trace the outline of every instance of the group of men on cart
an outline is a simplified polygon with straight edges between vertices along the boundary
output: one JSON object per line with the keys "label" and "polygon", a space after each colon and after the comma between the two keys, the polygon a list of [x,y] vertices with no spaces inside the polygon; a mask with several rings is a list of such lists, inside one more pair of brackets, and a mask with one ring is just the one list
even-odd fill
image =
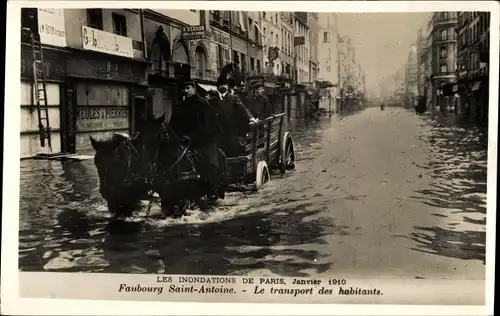
{"label": "group of men on cart", "polygon": [[184,94],[184,100],[173,109],[170,126],[178,136],[188,138],[193,148],[198,151],[200,164],[197,171],[206,184],[207,200],[213,202],[218,199],[219,168],[218,151],[220,147],[228,157],[238,156],[241,151],[241,140],[248,132],[249,123],[255,122],[273,115],[274,111],[273,107],[265,94],[265,89],[263,83],[257,83],[251,86],[255,93],[248,101],[248,109],[243,103],[239,97],[233,92],[235,80],[222,74],[218,79],[216,85],[216,91],[210,91],[206,97],[197,94],[196,83],[191,80],[185,80],[180,84],[181,90]]}

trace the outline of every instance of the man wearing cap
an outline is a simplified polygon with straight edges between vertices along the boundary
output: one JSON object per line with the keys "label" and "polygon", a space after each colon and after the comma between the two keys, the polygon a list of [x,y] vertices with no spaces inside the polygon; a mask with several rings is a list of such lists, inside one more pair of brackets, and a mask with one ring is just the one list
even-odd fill
{"label": "man wearing cap", "polygon": [[219,130],[219,144],[226,154],[227,156],[232,157],[240,155],[240,147],[239,138],[245,135],[248,130],[248,123],[257,121],[241,101],[237,95],[233,95],[229,93],[229,88],[232,81],[222,76],[217,79],[217,95],[208,100],[216,112]]}
{"label": "man wearing cap", "polygon": [[255,90],[255,95],[251,98],[250,102],[251,106],[251,113],[256,117],[260,119],[264,119],[268,117],[273,115],[274,113],[273,107],[269,100],[265,94],[265,88],[263,82],[257,82],[251,87]]}
{"label": "man wearing cap", "polygon": [[217,200],[219,169],[216,118],[215,114],[210,108],[208,101],[197,94],[195,90],[195,83],[190,80],[186,80],[180,85],[186,97],[181,105],[174,109],[171,121],[171,128],[181,137],[188,136],[192,141],[193,147],[197,149],[201,157],[200,176],[206,181],[208,194],[207,195],[208,200],[213,201]]}

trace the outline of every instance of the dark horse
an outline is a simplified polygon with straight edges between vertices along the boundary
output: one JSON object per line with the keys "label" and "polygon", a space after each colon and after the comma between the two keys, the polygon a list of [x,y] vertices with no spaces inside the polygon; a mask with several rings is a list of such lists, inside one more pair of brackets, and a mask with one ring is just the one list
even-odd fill
{"label": "dark horse", "polygon": [[[107,200],[109,210],[116,216],[131,216],[134,209],[138,208],[140,201],[149,198],[149,192],[156,192],[160,195],[162,209],[164,216],[174,215],[179,216],[184,214],[186,207],[193,203],[199,203],[206,192],[205,185],[196,169],[199,165],[198,156],[195,151],[191,150],[189,141],[175,136],[165,124],[165,114],[156,119],[139,120],[137,126],[137,133],[133,138],[120,134],[114,134],[111,139],[98,141],[90,136],[91,143],[96,152],[94,162],[98,171],[100,182],[100,194]],[[219,197],[224,198],[226,173],[226,158],[223,152],[219,149],[219,159],[221,168],[220,176]]]}
{"label": "dark horse", "polygon": [[138,146],[138,139],[129,137],[122,134],[114,134],[110,139],[104,140],[97,140],[91,137],[90,138],[91,143],[96,152],[94,162],[98,172],[99,178],[99,187],[102,197],[107,201],[109,211],[117,217],[124,217],[131,216],[133,211],[139,207],[140,201],[147,198],[149,186],[142,175],[140,160],[140,154],[137,150]]}
{"label": "dark horse", "polygon": [[[149,162],[149,176],[147,182],[151,184],[152,190],[159,194],[161,201],[163,213],[167,216],[172,214],[178,216],[184,214],[186,208],[194,203],[203,206],[200,202],[206,195],[206,182],[201,179],[199,171],[204,167],[200,156],[192,147],[189,139],[177,137],[173,131],[164,123],[165,114],[156,119],[138,121],[138,142],[143,160]],[[219,149],[220,182],[218,196],[224,199],[226,172],[226,155]]]}

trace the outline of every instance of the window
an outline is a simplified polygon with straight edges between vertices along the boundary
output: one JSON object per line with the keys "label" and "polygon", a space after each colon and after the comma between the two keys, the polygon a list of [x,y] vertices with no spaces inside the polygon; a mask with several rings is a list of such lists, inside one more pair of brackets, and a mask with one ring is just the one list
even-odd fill
{"label": "window", "polygon": [[278,14],[275,14],[275,22],[277,26],[278,23]]}
{"label": "window", "polygon": [[266,16],[266,12],[264,10],[262,13],[262,16],[265,20]]}
{"label": "window", "polygon": [[87,25],[92,28],[102,30],[103,26],[102,9],[87,9]]}
{"label": "window", "polygon": [[448,72],[448,68],[447,64],[441,64],[440,67],[440,72],[442,73],[446,73]]}
{"label": "window", "polygon": [[196,10],[189,10],[192,12],[196,13]]}
{"label": "window", "polygon": [[37,9],[35,8],[22,8],[21,11],[21,21],[22,27],[26,27],[32,29],[30,30],[34,30],[38,29],[37,14]]}
{"label": "window", "polygon": [[276,45],[274,46],[278,47],[279,43],[279,37],[277,33],[276,35],[276,39],[275,37],[276,43]]}
{"label": "window", "polygon": [[125,16],[114,13],[112,13],[113,27],[113,32],[116,34],[123,36],[127,36],[126,21],[126,20]]}
{"label": "window", "polygon": [[323,43],[328,43],[328,32],[323,32]]}
{"label": "window", "polygon": [[445,29],[446,30],[441,30],[440,35],[440,40],[446,40],[447,38],[447,30]]}
{"label": "window", "polygon": [[205,10],[200,10],[200,25],[206,25],[206,14]]}
{"label": "window", "polygon": [[446,58],[448,54],[447,48],[445,47],[441,47],[440,52],[440,57],[442,58]]}
{"label": "window", "polygon": [[230,50],[223,47],[219,45],[220,56],[219,57],[219,65],[220,69],[225,66],[231,62],[231,54]]}

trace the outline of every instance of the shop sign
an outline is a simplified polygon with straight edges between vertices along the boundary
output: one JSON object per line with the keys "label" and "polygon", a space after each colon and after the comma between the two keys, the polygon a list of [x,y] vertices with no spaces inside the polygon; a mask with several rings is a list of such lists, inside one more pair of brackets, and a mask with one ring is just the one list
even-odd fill
{"label": "shop sign", "polygon": [[[44,55],[44,72],[46,79],[51,79],[60,80],[64,79],[66,75],[65,66],[65,59],[63,56],[46,53]],[[27,50],[23,49],[21,51],[21,78],[33,78],[33,54]]]}
{"label": "shop sign", "polygon": [[126,37],[96,29],[83,25],[82,28],[82,33],[83,49],[88,50],[109,54],[125,57],[134,58],[134,51],[132,42],[131,38]]}
{"label": "shop sign", "polygon": [[146,80],[145,70],[136,63],[132,64],[130,63],[126,64],[126,63],[109,60],[95,60],[82,57],[76,57],[69,60],[67,67],[68,74],[75,76],[104,79],[117,81],[142,82]]}
{"label": "shop sign", "polygon": [[189,41],[198,40],[206,38],[206,30],[204,25],[199,25],[195,26],[184,26],[182,29],[182,35],[185,39]]}
{"label": "shop sign", "polygon": [[105,130],[126,129],[129,127],[129,108],[125,106],[106,107],[84,106],[78,106],[76,113],[76,127],[78,132],[99,131]]}
{"label": "shop sign", "polygon": [[46,44],[62,47],[67,47],[65,28],[64,9],[37,8],[38,22],[38,27],[40,38],[41,43]]}
{"label": "shop sign", "polygon": [[216,28],[211,28],[211,37],[210,39],[214,42],[226,48],[230,48],[231,46],[231,39],[229,35],[215,29]]}

